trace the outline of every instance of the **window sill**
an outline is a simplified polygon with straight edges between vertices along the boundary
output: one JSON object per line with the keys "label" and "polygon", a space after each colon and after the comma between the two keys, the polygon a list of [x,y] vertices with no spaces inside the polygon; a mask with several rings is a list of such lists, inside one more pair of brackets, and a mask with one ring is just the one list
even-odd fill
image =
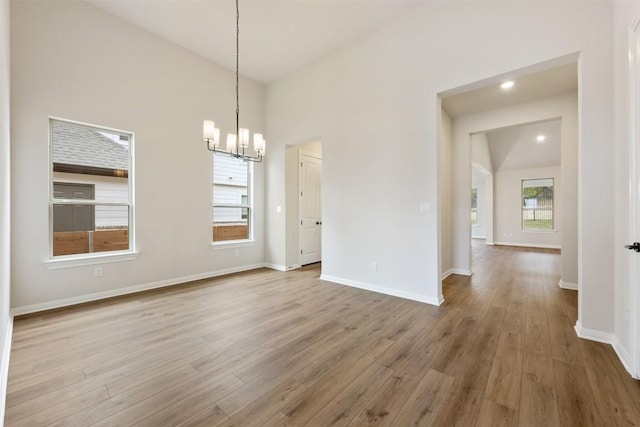
{"label": "window sill", "polygon": [[557,230],[548,230],[542,229],[538,230],[530,229],[523,229],[520,231],[524,233],[543,234],[548,234],[557,233]]}
{"label": "window sill", "polygon": [[215,250],[234,249],[232,248],[249,247],[254,246],[256,240],[245,239],[241,240],[232,240],[217,242],[213,242],[210,244],[212,249]]}
{"label": "window sill", "polygon": [[90,265],[110,263],[128,261],[136,259],[139,253],[134,251],[124,251],[122,252],[116,252],[105,254],[106,253],[83,255],[77,255],[60,256],[43,261],[45,265],[48,269],[57,269],[70,268]]}

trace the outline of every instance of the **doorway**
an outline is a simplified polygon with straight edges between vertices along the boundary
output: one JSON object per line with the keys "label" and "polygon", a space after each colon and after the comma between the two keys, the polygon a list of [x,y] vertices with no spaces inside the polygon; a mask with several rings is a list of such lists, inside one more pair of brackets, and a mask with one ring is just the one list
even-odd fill
{"label": "doorway", "polygon": [[321,192],[322,160],[317,153],[308,152],[301,150],[299,152],[299,202],[299,230],[298,234],[299,240],[299,264],[303,266],[321,261],[322,212],[321,207]]}
{"label": "doorway", "polygon": [[[485,169],[491,173],[489,180],[493,189],[493,201],[486,204],[493,207],[493,245],[529,246],[541,248],[561,248],[561,271],[558,286],[578,290],[578,148],[579,144],[578,121],[578,54],[571,54],[439,93],[441,129],[438,140],[440,152],[448,155],[440,158],[441,180],[449,183],[451,196],[448,201],[442,196],[447,190],[441,187],[440,218],[451,218],[449,226],[440,232],[440,256],[443,279],[449,274],[472,275],[471,256],[472,228],[470,223],[472,171],[471,164],[486,164]],[[527,176],[522,179],[555,177],[559,198],[555,207],[558,221],[551,230],[529,232],[523,229],[522,182],[509,170],[518,168],[526,172],[532,157],[525,154],[524,144],[518,147],[513,146],[516,140],[524,136],[524,124],[560,123],[559,136],[555,142],[538,138],[535,134],[525,139],[537,149],[560,148],[560,176]],[[482,156],[487,162],[479,161],[470,141],[481,136],[487,137],[483,145],[487,148]],[[494,136],[508,140],[507,144],[495,144],[502,149],[491,153],[487,145]],[[508,209],[508,223],[498,219],[498,208]],[[506,131],[503,135],[488,135],[497,131]],[[510,191],[511,195],[505,198],[504,191]],[[559,166],[555,152],[555,169]],[[507,202],[503,207],[498,199]],[[508,188],[499,182],[508,182]],[[533,165],[533,169],[542,169],[537,165]]]}
{"label": "doorway", "polygon": [[322,262],[322,236],[323,232],[322,197],[322,143],[318,140],[306,143],[287,147],[285,151],[286,170],[285,175],[285,211],[286,235],[285,258],[286,265],[282,267],[284,271],[294,270],[306,265]]}

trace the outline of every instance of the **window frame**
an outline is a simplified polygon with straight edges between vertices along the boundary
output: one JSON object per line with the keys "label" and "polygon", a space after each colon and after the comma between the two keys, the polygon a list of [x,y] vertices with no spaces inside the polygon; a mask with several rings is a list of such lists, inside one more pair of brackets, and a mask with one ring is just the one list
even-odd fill
{"label": "window frame", "polygon": [[[249,246],[254,243],[254,236],[253,232],[254,228],[253,221],[254,223],[253,204],[254,206],[253,190],[254,182],[253,178],[254,174],[254,165],[251,161],[241,161],[246,164],[247,170],[247,203],[242,203],[242,194],[238,204],[224,203],[215,204],[215,184],[214,180],[215,172],[215,161],[216,157],[223,158],[222,156],[212,153],[211,170],[211,207],[212,205],[211,216],[215,208],[222,208],[247,209],[247,238],[243,239],[225,240],[214,241],[212,232],[211,246],[215,249],[221,249],[227,247],[240,247]],[[244,216],[241,210],[241,219]],[[213,217],[211,224],[213,228]]]}
{"label": "window frame", "polygon": [[[87,265],[135,259],[137,253],[135,243],[135,187],[134,183],[135,177],[135,132],[57,117],[48,116],[48,150],[49,156],[48,160],[49,178],[48,211],[48,231],[49,241],[48,258],[45,262],[49,268],[62,268],[83,265]],[[60,122],[115,134],[129,136],[128,172],[127,176],[128,196],[128,202],[106,201],[96,201],[94,196],[94,200],[72,199],[62,199],[54,198],[54,183],[59,181],[54,181],[53,134],[54,122]],[[128,211],[128,250],[118,250],[53,256],[54,246],[54,205],[80,205],[96,206],[126,206]]]}
{"label": "window frame", "polygon": [[[525,178],[521,179],[520,194],[520,224],[522,232],[545,233],[556,232],[556,225],[555,218],[556,214],[555,203],[556,198],[555,183],[555,177],[545,177],[543,178]],[[526,228],[524,222],[525,222],[524,215],[524,183],[527,181],[542,181],[544,180],[550,180],[553,194],[551,200],[552,200],[551,215],[551,228]]]}

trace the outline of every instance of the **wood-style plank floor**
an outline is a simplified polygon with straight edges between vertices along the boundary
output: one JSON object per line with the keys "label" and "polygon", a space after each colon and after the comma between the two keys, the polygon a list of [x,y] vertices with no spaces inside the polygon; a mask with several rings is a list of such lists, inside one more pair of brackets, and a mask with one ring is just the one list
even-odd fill
{"label": "wood-style plank floor", "polygon": [[15,321],[9,375],[5,422],[7,426],[161,426],[165,425],[196,426],[416,426],[589,426],[640,425],[640,383],[630,378],[609,346],[578,339],[573,330],[577,314],[577,294],[558,287],[559,256],[558,252],[485,246],[476,241],[473,248],[473,277],[449,276],[444,285],[445,304],[437,307],[320,281],[318,265],[286,273],[264,269],[22,318]]}

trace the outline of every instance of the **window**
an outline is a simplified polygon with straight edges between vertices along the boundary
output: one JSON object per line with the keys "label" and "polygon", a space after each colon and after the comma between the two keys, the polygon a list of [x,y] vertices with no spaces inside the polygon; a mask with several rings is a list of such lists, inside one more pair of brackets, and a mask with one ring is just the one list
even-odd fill
{"label": "window", "polygon": [[471,191],[471,224],[473,225],[477,225],[477,188],[472,188]]}
{"label": "window", "polygon": [[51,175],[50,202],[51,255],[55,257],[115,251],[129,251],[132,247],[132,234],[133,202],[130,177],[132,155],[133,133],[57,119],[50,119]]}
{"label": "window", "polygon": [[212,212],[213,224],[213,242],[217,242],[237,240],[246,240],[251,238],[251,220],[252,214],[251,199],[251,162],[245,162],[239,159],[222,156],[213,155],[213,208]]}
{"label": "window", "polygon": [[522,230],[554,230],[554,178],[546,179],[534,179],[522,180]]}

